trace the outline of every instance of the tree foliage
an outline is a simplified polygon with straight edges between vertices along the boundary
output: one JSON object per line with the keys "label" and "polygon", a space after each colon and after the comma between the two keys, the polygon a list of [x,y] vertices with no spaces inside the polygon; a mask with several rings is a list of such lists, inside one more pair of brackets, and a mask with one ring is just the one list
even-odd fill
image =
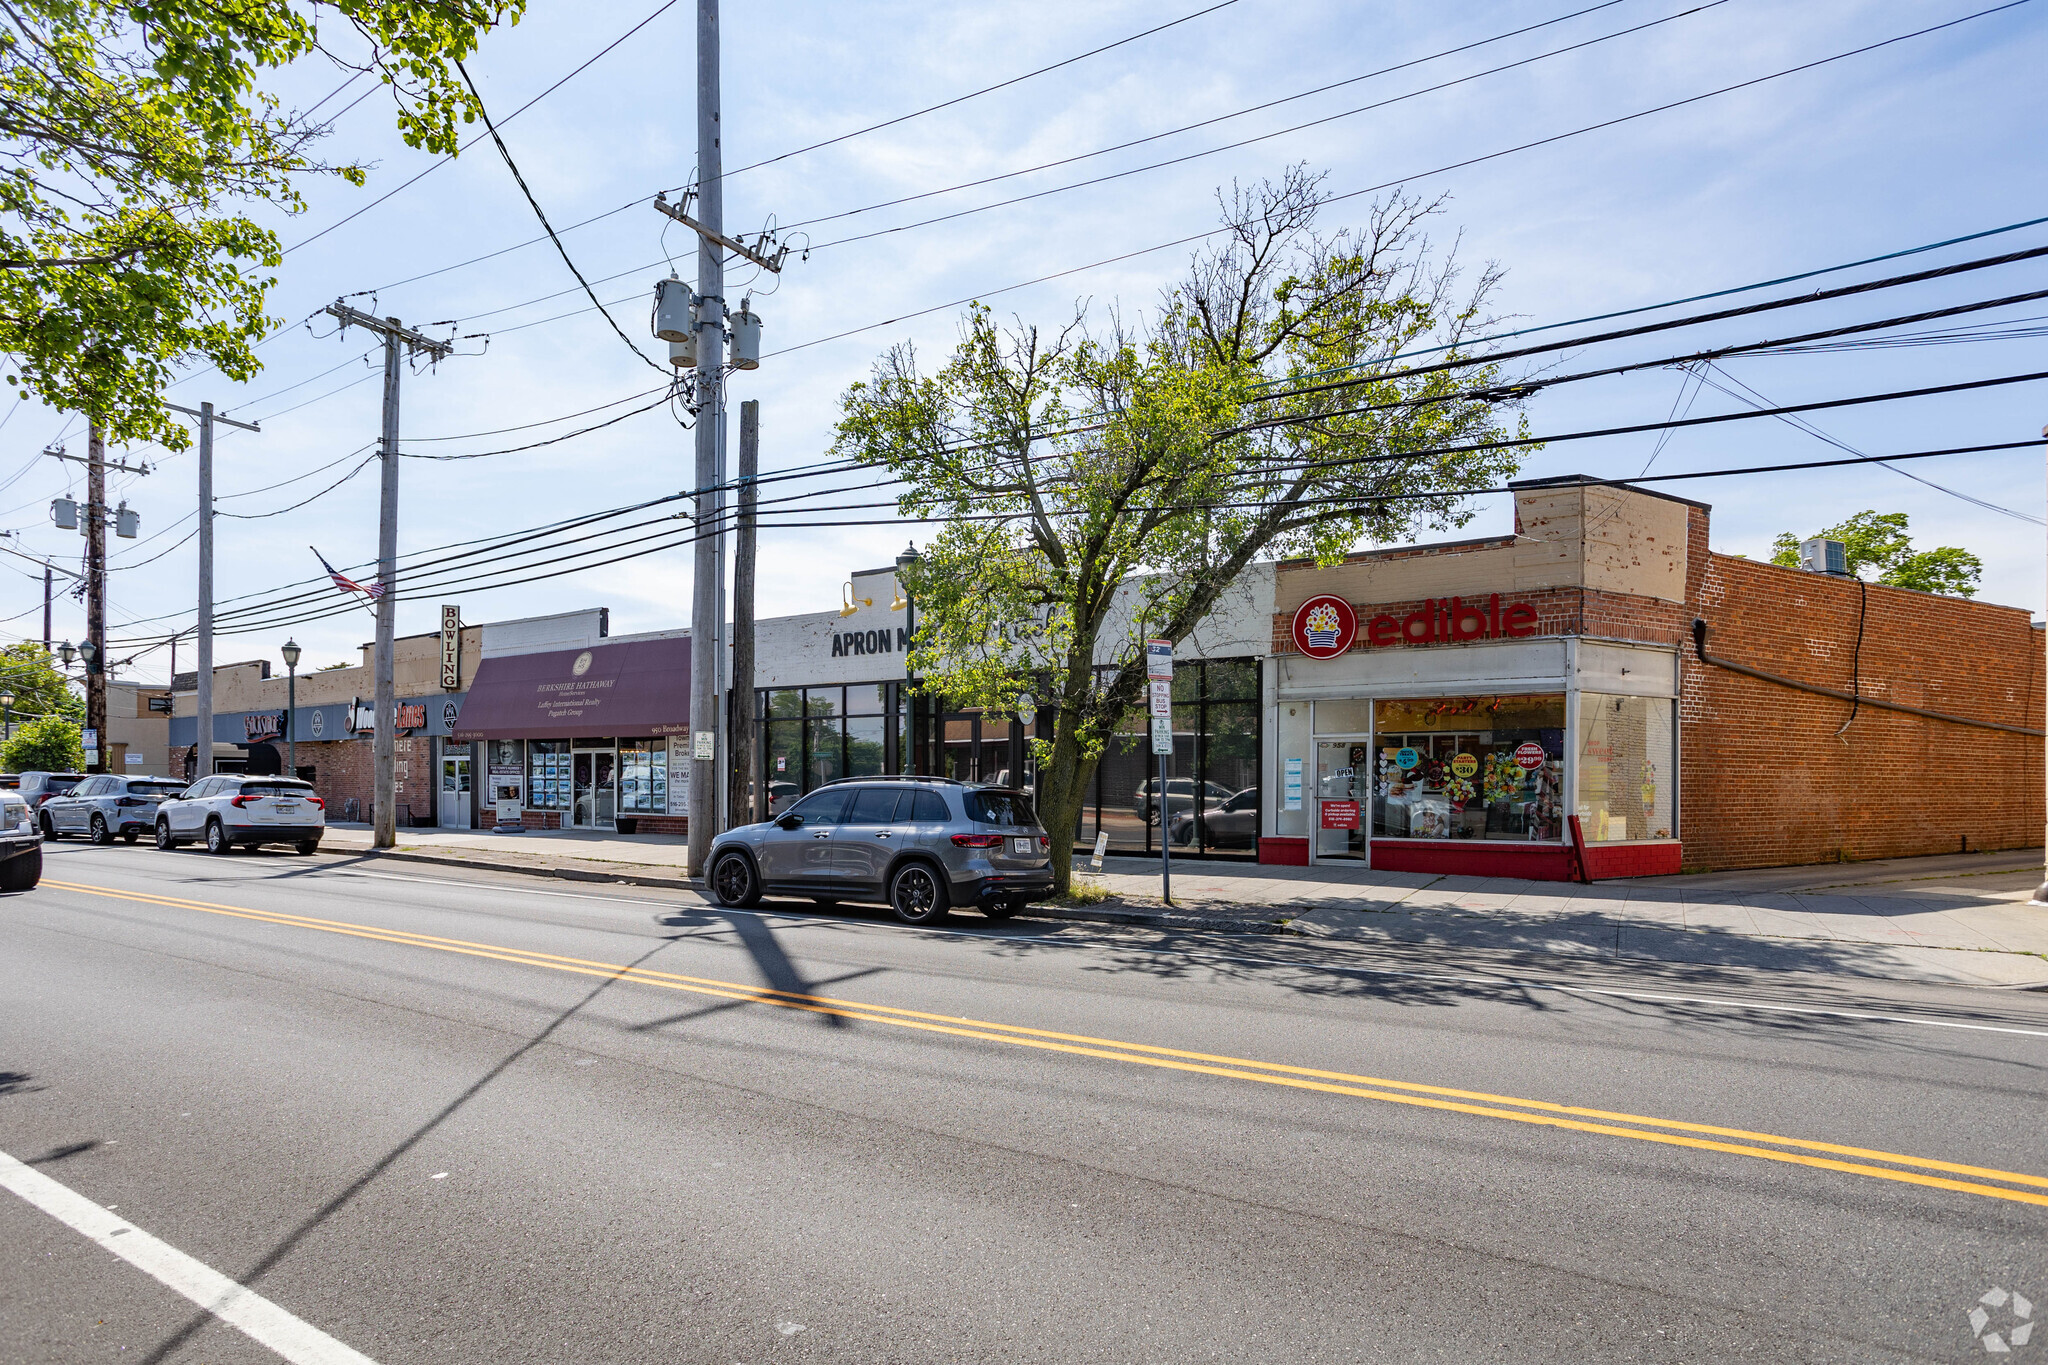
{"label": "tree foliage", "polygon": [[1786,567],[1799,568],[1798,549],[1802,539],[1819,538],[1843,542],[1849,573],[1884,584],[1938,594],[1973,597],[1983,574],[1981,559],[1960,547],[1945,546],[1923,551],[1913,550],[1908,530],[1908,513],[1879,513],[1867,509],[1834,526],[1806,538],[1783,532],[1774,539],[1771,562]]}
{"label": "tree foliage", "polygon": [[8,771],[18,773],[32,771],[73,772],[82,771],[85,762],[81,727],[77,722],[51,715],[19,727],[12,738],[0,751],[0,762]]}
{"label": "tree foliage", "polygon": [[[1355,545],[1461,526],[1473,515],[1463,494],[1514,472],[1514,449],[1440,451],[1509,437],[1501,415],[1515,397],[1492,389],[1501,377],[1492,365],[1396,378],[1392,357],[1435,344],[1442,359],[1463,358],[1498,278],[1490,268],[1463,286],[1454,253],[1435,252],[1423,228],[1440,205],[1397,196],[1373,206],[1361,228],[1319,231],[1320,178],[1296,168],[1281,181],[1221,196],[1223,243],[1199,253],[1141,328],[1115,311],[1099,322],[1084,305],[1058,330],[999,325],[985,307],[970,309],[948,362],[928,373],[910,346],[895,347],[843,395],[835,454],[888,469],[904,481],[903,512],[945,520],[906,578],[918,611],[911,671],[954,702],[1008,712],[1021,690],[1035,690],[1052,721],[1052,738],[1037,741],[1040,805],[1049,831],[1072,830],[1096,762],[1143,692],[1146,638],[1186,639],[1257,559],[1300,555],[1331,563]],[[1057,885],[1069,885],[1071,845],[1054,840]]]}
{"label": "tree foliage", "polygon": [[0,691],[13,695],[12,714],[18,720],[54,714],[80,721],[84,714],[84,701],[70,686],[55,664],[49,652],[38,642],[22,642],[0,647]]}
{"label": "tree foliage", "polygon": [[363,166],[319,162],[313,147],[326,128],[261,88],[259,77],[305,58],[384,84],[405,141],[430,152],[451,154],[476,107],[455,66],[495,24],[518,21],[525,0],[238,0],[218,5],[165,0],[0,0],[0,347],[16,359],[9,380],[52,407],[88,414],[117,441],[156,440],[178,449],[188,439],[158,399],[177,363],[198,356],[238,381],[258,371],[251,345],[275,322],[263,314],[264,296],[282,256],[276,236],[240,210],[257,201],[296,214],[305,175],[332,175],[363,184]]}

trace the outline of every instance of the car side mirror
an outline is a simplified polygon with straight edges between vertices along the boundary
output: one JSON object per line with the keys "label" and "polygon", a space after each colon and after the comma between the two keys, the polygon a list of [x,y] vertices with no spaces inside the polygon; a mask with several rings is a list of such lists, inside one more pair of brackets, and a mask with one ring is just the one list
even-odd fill
{"label": "car side mirror", "polygon": [[776,819],[775,824],[785,830],[793,830],[801,827],[804,819],[799,815],[787,813]]}

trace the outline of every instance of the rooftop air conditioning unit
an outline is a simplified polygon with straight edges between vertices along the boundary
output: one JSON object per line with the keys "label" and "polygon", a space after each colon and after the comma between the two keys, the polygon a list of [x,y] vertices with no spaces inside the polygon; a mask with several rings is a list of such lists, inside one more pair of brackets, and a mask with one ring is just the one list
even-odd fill
{"label": "rooftop air conditioning unit", "polygon": [[1799,547],[1799,565],[1804,571],[1842,576],[1847,576],[1846,548],[1843,542],[1818,538],[1802,541]]}

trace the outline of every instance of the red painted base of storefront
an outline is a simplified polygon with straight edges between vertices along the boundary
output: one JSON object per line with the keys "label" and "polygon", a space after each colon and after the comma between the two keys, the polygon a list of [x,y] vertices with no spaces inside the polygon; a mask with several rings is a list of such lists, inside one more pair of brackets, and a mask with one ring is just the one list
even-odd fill
{"label": "red painted base of storefront", "polygon": [[1306,866],[1310,863],[1308,839],[1302,837],[1264,836],[1258,840],[1258,861],[1262,864],[1293,866]]}
{"label": "red painted base of storefront", "polygon": [[[636,821],[636,834],[688,835],[688,816],[639,815],[618,817]],[[564,829],[562,813],[554,811],[529,810],[522,811],[521,822],[523,829],[535,831]]]}
{"label": "red painted base of storefront", "polygon": [[1564,845],[1544,843],[1488,843],[1475,841],[1375,839],[1371,840],[1371,862],[1374,869],[1485,877],[1508,877],[1539,880],[1566,881],[1575,879],[1572,855]]}
{"label": "red painted base of storefront", "polygon": [[1612,843],[1588,845],[1585,851],[1589,876],[1595,880],[1630,877],[1672,875],[1681,872],[1682,846],[1678,841],[1665,840],[1639,843]]}

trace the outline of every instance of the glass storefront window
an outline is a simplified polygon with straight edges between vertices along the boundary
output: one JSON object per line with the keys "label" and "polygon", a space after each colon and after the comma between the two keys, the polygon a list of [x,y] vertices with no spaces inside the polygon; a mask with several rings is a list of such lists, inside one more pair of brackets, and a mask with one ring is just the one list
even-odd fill
{"label": "glass storefront window", "polygon": [[[1260,664],[1256,659],[1183,660],[1176,665],[1172,692],[1174,748],[1164,799],[1159,794],[1158,761],[1150,750],[1150,719],[1143,708],[1133,708],[1107,740],[1083,805],[1075,834],[1077,849],[1090,849],[1098,835],[1107,835],[1108,847],[1121,852],[1156,852],[1163,837],[1181,851],[1241,856],[1255,852],[1260,831],[1261,797],[1258,780],[1261,739]],[[1098,685],[1107,687],[1116,670],[1098,668]],[[1048,717],[1041,711],[1039,727],[1048,732]]]}
{"label": "glass storefront window", "polygon": [[873,776],[883,773],[886,744],[886,717],[881,715],[867,716],[849,716],[844,723],[846,738],[846,775],[853,777]]}
{"label": "glass storefront window", "polygon": [[563,740],[533,740],[527,742],[527,806],[534,809],[551,810],[567,810],[570,800],[570,774],[569,743]]}
{"label": "glass storefront window", "polygon": [[620,739],[618,746],[619,787],[617,809],[624,814],[663,813],[667,811],[667,773],[668,747],[666,739]]}
{"label": "glass storefront window", "polygon": [[1557,841],[1563,838],[1562,801],[1566,706],[1562,693],[1514,696],[1430,698],[1379,702],[1375,704],[1372,761],[1372,833],[1378,837]]}
{"label": "glass storefront window", "polygon": [[1674,838],[1675,750],[1674,702],[1668,698],[1627,697],[1585,693],[1579,696],[1577,808],[1584,837],[1589,843]]}

